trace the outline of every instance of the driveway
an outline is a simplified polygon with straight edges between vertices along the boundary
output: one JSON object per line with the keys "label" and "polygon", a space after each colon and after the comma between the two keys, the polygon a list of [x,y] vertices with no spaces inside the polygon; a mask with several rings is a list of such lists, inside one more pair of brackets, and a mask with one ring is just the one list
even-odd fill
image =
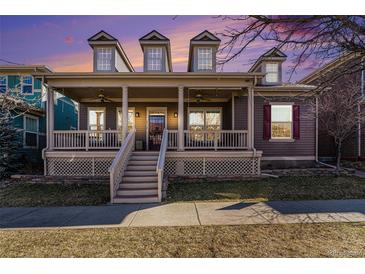
{"label": "driveway", "polygon": [[59,207],[29,208],[0,208],[0,229],[27,229],[32,228],[36,229],[67,228],[112,227],[170,226],[224,225],[255,224],[305,223],[338,222],[360,222],[365,221],[365,199],[359,200],[327,200],[305,201],[280,201],[253,203],[235,202],[194,202],[159,204],[131,204],[95,206]]}

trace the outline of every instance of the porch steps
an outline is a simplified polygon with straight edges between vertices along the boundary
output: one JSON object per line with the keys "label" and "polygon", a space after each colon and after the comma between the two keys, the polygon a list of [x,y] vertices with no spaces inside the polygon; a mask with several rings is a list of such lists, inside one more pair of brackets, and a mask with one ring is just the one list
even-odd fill
{"label": "porch steps", "polygon": [[114,203],[145,203],[158,202],[158,178],[156,172],[156,167],[158,159],[159,153],[157,152],[148,152],[145,151],[141,152],[133,152],[129,161],[123,177],[118,189],[116,197],[114,197]]}

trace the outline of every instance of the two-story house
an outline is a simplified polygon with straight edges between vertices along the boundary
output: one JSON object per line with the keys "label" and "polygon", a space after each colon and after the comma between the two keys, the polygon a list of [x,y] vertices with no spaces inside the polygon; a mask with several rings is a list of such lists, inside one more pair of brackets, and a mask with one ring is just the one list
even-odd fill
{"label": "two-story house", "polygon": [[[13,124],[15,128],[19,129],[20,141],[22,145],[19,151],[19,156],[24,164],[29,167],[42,166],[42,150],[46,145],[46,118],[45,114],[46,104],[46,96],[43,81],[43,77],[33,77],[33,73],[52,73],[51,69],[43,65],[2,65],[0,68],[0,96],[8,96],[23,102],[19,109],[15,109],[13,115]],[[55,114],[55,128],[61,130],[69,130],[77,128],[78,110],[76,103],[70,99],[61,94],[57,93],[54,98]]]}
{"label": "two-story house", "polygon": [[207,30],[190,39],[188,67],[186,72],[173,72],[170,39],[155,30],[139,39],[144,61],[143,72],[136,72],[118,40],[102,30],[87,40],[93,52],[93,72],[36,73],[34,77],[43,76],[49,102],[53,102],[54,92],[59,92],[79,103],[79,122],[77,130],[56,130],[53,122],[54,106],[49,104],[47,110],[47,148],[45,152],[45,175],[80,176],[110,176],[111,203],[146,202],[161,201],[163,180],[170,176],[206,176],[219,177],[259,175],[263,166],[298,166],[312,165],[316,159],[315,119],[304,115],[310,106],[302,99],[313,86],[282,83],[282,64],[286,58],[284,53],[274,48],[263,54],[248,72],[216,72],[216,56],[221,40]]}

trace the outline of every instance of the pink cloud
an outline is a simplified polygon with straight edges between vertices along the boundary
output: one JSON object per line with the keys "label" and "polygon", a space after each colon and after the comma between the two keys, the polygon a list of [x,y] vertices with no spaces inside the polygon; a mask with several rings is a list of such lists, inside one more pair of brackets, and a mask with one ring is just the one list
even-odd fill
{"label": "pink cloud", "polygon": [[71,36],[66,36],[64,39],[64,43],[67,44],[72,44],[74,42],[74,38]]}

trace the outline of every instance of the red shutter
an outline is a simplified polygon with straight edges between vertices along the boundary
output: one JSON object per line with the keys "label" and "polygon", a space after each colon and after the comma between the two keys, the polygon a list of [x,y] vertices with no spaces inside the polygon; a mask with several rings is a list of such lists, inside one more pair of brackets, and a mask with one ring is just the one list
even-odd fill
{"label": "red shutter", "polygon": [[293,119],[293,138],[296,139],[300,139],[300,106],[298,105],[293,105],[293,113],[292,111]]}
{"label": "red shutter", "polygon": [[264,116],[263,127],[264,125],[263,132],[263,136],[264,140],[269,140],[271,137],[271,105],[267,104],[269,105],[264,105],[264,113],[263,118]]}

